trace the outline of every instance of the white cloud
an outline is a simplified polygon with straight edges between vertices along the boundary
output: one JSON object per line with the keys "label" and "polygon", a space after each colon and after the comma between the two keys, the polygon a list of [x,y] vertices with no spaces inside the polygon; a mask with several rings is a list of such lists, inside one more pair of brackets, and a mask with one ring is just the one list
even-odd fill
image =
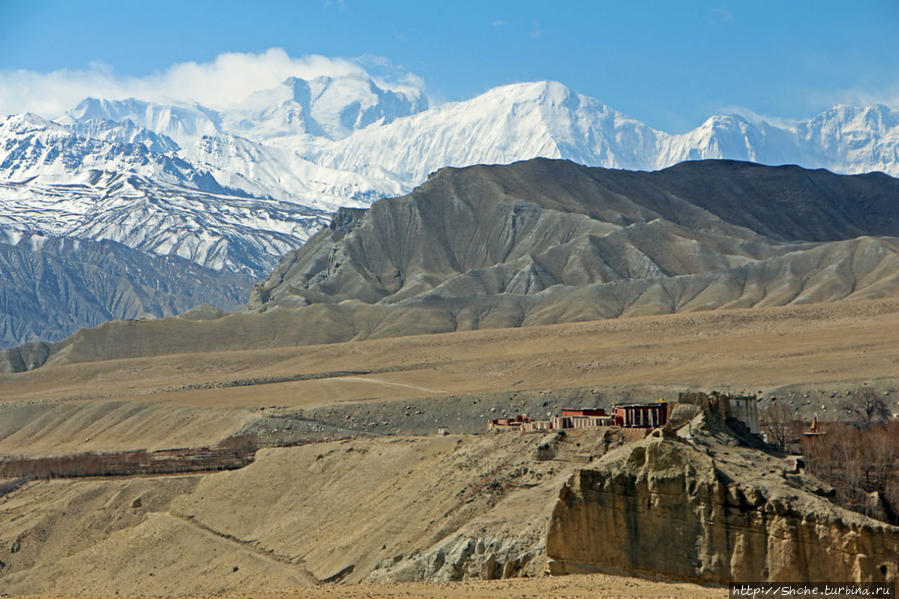
{"label": "white cloud", "polygon": [[0,71],[0,115],[30,111],[49,118],[56,118],[88,96],[116,99],[131,97],[154,101],[167,100],[193,101],[215,108],[225,107],[239,102],[255,91],[273,88],[290,76],[309,79],[320,76],[365,76],[364,62],[380,60],[379,69],[373,76],[379,84],[394,89],[416,89],[423,92],[424,83],[420,78],[379,57],[365,57],[357,60],[310,55],[297,58],[291,57],[281,48],[273,48],[261,53],[225,53],[206,63],[187,62],[175,64],[161,72],[142,77],[119,76],[107,65],[93,64],[86,70],[61,70],[45,73],[24,70]]}

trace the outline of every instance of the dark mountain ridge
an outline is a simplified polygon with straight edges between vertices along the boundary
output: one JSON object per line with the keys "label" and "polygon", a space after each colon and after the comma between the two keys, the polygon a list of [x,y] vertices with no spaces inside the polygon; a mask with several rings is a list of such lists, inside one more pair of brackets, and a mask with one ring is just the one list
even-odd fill
{"label": "dark mountain ridge", "polygon": [[[805,257],[813,262],[821,252],[838,261],[842,258],[824,250],[820,242],[844,241],[864,237],[899,236],[899,180],[881,174],[845,176],[791,166],[771,167],[732,161],[691,161],[659,172],[637,172],[583,167],[567,161],[537,159],[506,166],[478,166],[440,171],[407,196],[375,203],[369,210],[341,211],[330,227],[284,258],[270,277],[255,290],[250,304],[257,309],[356,299],[368,303],[392,303],[429,293],[444,296],[511,294],[532,295],[556,284],[572,286],[725,272],[740,268],[744,279],[765,260]],[[867,254],[889,253],[896,241],[859,242]]]}

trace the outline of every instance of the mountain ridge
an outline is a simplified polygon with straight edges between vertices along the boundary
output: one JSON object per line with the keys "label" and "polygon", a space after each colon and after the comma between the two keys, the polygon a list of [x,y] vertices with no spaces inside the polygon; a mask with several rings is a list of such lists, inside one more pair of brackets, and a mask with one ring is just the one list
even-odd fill
{"label": "mountain ridge", "polygon": [[[519,327],[624,317],[726,309],[885,299],[899,297],[899,207],[894,200],[899,181],[884,175],[847,176],[792,167],[768,167],[731,161],[690,162],[658,172],[635,172],[585,167],[568,161],[537,159],[506,165],[441,169],[409,195],[377,201],[368,209],[341,208],[328,225],[297,250],[287,253],[265,281],[255,285],[246,309],[203,322],[165,319],[128,325],[108,323],[48,346],[5,351],[4,370],[48,360],[58,363],[192,351],[196,348],[231,348],[236,343],[256,347],[322,343],[487,328]],[[798,218],[821,203],[832,206],[813,219]],[[869,205],[881,210],[875,219],[860,218]],[[817,193],[798,194],[811,180]],[[737,176],[741,168],[753,171],[751,177]],[[858,197],[868,198],[868,205],[854,205]],[[822,203],[820,189],[831,194]]]}

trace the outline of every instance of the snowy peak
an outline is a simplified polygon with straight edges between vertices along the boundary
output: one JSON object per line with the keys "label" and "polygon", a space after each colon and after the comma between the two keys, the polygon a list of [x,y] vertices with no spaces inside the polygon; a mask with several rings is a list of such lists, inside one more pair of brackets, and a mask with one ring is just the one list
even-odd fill
{"label": "snowy peak", "polygon": [[723,158],[752,161],[767,164],[795,163],[810,168],[823,168],[842,173],[858,173],[881,171],[895,176],[899,175],[899,110],[882,105],[865,107],[836,106],[808,120],[786,125],[774,125],[762,119],[751,121],[735,115],[714,116],[692,131],[679,135],[666,135],[661,140],[655,167],[662,168],[681,161],[711,158]]}
{"label": "snowy peak", "polygon": [[145,146],[151,151],[159,153],[175,152],[180,149],[179,145],[173,140],[167,136],[156,133],[148,129],[140,127],[130,120],[119,122],[102,119],[79,120],[66,128],[79,137],[97,139],[115,143],[122,143],[141,144]]}
{"label": "snowy peak", "polygon": [[428,99],[421,93],[388,90],[380,87],[370,78],[359,76],[346,76],[341,78],[321,77],[307,80],[291,76],[276,88],[251,94],[237,109],[226,112],[227,126],[245,136],[258,139],[304,134],[336,140],[344,138],[358,130],[377,123],[383,124],[428,109]]}
{"label": "snowy peak", "polygon": [[490,89],[476,97],[472,100],[491,98],[505,98],[513,100],[528,102],[533,101],[546,101],[552,103],[562,103],[576,93],[562,83],[551,80],[537,80],[539,81],[520,82],[502,85]]}
{"label": "snowy peak", "polygon": [[819,166],[840,172],[859,172],[875,170],[886,172],[895,176],[899,175],[899,110],[882,105],[863,107],[838,105],[807,121],[798,124],[795,128],[799,149]]}
{"label": "snowy peak", "polygon": [[659,133],[646,125],[613,109],[593,98],[576,93],[558,82],[545,82],[544,92],[541,96],[541,111],[548,130],[559,145],[561,157],[585,164],[602,164],[609,167],[626,168],[650,168],[651,163],[646,159],[653,154]]}
{"label": "snowy peak", "polygon": [[899,125],[899,112],[885,105],[880,104],[862,107],[849,105],[837,105],[823,112],[809,121],[808,125],[840,125],[847,127],[884,132]]}
{"label": "snowy peak", "polygon": [[376,123],[385,124],[402,117],[420,112],[428,108],[428,99],[422,94],[384,89],[378,86],[371,78],[362,76],[348,76],[339,78],[327,77],[318,77],[307,82],[292,77],[285,84],[294,86],[294,89],[303,90],[310,114],[331,139],[340,139],[349,135],[354,131]]}
{"label": "snowy peak", "polygon": [[7,118],[0,118],[0,135],[4,138],[11,136],[23,136],[40,132],[53,131],[59,136],[68,137],[69,133],[65,128],[42,117],[33,113],[10,114]]}
{"label": "snowy peak", "polygon": [[646,125],[613,110],[596,100],[576,93],[557,82],[542,81],[508,85],[490,90],[470,100],[447,104],[381,126],[364,129],[334,144],[312,148],[306,157],[329,167],[360,172],[373,177],[386,175],[414,183],[422,181],[428,173],[445,166],[463,166],[480,163],[505,163],[537,157],[565,158],[586,164],[625,168],[649,168],[654,165],[657,133]]}
{"label": "snowy peak", "polygon": [[109,121],[85,121],[75,126],[75,131],[33,115],[26,114],[12,116],[0,122],[0,181],[19,181],[32,180],[46,184],[63,184],[83,181],[95,171],[109,171],[138,174],[164,182],[218,190],[218,185],[209,177],[196,171],[191,164],[173,153],[177,146],[171,140],[137,127],[132,123],[113,123]]}
{"label": "snowy peak", "polygon": [[132,98],[121,100],[107,100],[92,98],[86,98],[60,120],[64,125],[91,120],[124,122],[128,120],[138,126],[166,136],[174,140],[180,145],[184,145],[199,136],[216,134],[220,132],[221,117],[216,111],[196,104],[192,105],[160,104]]}
{"label": "snowy peak", "polygon": [[233,190],[240,190],[253,196],[275,198],[318,210],[335,211],[341,206],[364,206],[383,196],[401,194],[405,188],[397,182],[371,179],[354,172],[333,170],[305,159],[290,149],[259,143],[236,135],[227,134],[219,136],[207,136],[200,139],[191,147],[184,149],[179,153],[199,168],[208,173],[224,186]]}
{"label": "snowy peak", "polygon": [[767,133],[758,130],[766,125],[755,125],[744,118],[736,115],[717,115],[709,118],[697,128],[684,134],[670,136],[666,135],[661,137],[659,147],[660,151],[655,166],[663,167],[685,160],[720,159],[727,158],[738,160],[758,161],[757,151],[759,143],[763,143]]}

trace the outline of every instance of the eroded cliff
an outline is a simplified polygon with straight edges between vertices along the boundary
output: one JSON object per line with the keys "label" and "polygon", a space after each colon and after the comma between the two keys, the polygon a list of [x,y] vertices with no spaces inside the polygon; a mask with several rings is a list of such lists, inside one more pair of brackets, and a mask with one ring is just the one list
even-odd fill
{"label": "eroded cliff", "polygon": [[827,490],[810,477],[785,470],[780,456],[737,444],[732,436],[711,434],[701,415],[697,424],[681,429],[681,435],[659,431],[639,442],[610,453],[591,467],[578,470],[563,486],[548,529],[546,547],[550,573],[559,574],[596,571],[623,572],[715,583],[738,581],[897,581],[899,558],[899,528],[837,507],[826,499]]}

